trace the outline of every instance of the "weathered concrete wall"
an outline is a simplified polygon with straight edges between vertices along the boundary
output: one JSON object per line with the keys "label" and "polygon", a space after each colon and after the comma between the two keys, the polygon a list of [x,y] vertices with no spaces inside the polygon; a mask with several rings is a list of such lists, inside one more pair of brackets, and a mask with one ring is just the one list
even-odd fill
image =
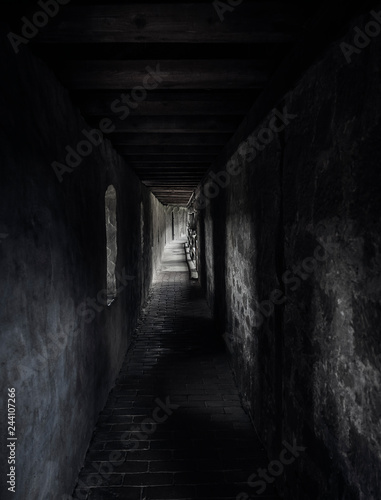
{"label": "weathered concrete wall", "polygon": [[[214,258],[215,254],[213,242],[213,234],[218,233],[214,229],[213,224],[214,222],[211,216],[211,207],[209,204],[203,213],[203,217],[202,221],[204,226],[204,253],[203,251],[204,258],[202,259],[205,263],[205,281],[204,286],[206,291],[208,303],[212,311],[214,310],[215,293],[214,274]],[[200,227],[197,232],[199,235],[202,231]]]}
{"label": "weathered concrete wall", "polygon": [[184,207],[172,206],[165,206],[166,220],[166,242],[168,243],[174,240],[182,238],[187,235],[188,209]]}
{"label": "weathered concrete wall", "polygon": [[[7,472],[5,416],[1,423],[1,496],[18,500],[58,499],[63,494],[71,494],[97,418],[120,367],[139,313],[165,243],[165,209],[137,179],[107,142],[98,147],[71,173],[65,173],[60,184],[51,166],[53,160],[64,160],[66,145],[76,146],[84,137],[81,132],[86,126],[80,115],[72,106],[66,92],[42,63],[29,55],[28,49],[14,55],[5,34],[1,33],[0,49],[3,66],[7,69],[0,81],[1,120],[0,139],[1,181],[0,270],[2,285],[0,372],[3,390],[1,399],[4,406],[7,386],[16,388],[16,415],[17,455],[16,494],[8,493],[4,480]],[[118,253],[117,264],[119,294],[109,308],[105,302],[106,266],[105,191],[110,184],[114,185],[117,195]]]}
{"label": "weathered concrete wall", "polygon": [[[292,395],[285,406],[285,428],[293,428],[298,439],[311,449],[301,470],[306,482],[289,489],[299,495],[304,491],[325,490],[333,497],[375,499],[380,496],[381,474],[381,348],[379,336],[381,289],[380,285],[381,201],[379,194],[381,185],[379,130],[381,123],[380,69],[379,64],[381,40],[378,36],[347,64],[339,47],[334,46],[325,60],[314,67],[287,100],[287,107],[298,115],[299,127],[296,131],[296,121],[290,124],[284,155],[284,191],[292,202],[284,215],[286,268],[304,262],[300,285],[296,283],[285,310],[285,345],[284,362],[287,367],[284,382],[285,394]],[[323,262],[318,262],[313,272],[307,259],[314,255],[319,244],[325,246],[327,252]],[[367,15],[352,24],[363,29],[372,17]],[[344,40],[352,45],[355,32],[352,28]],[[343,477],[329,474],[332,466],[337,467]],[[295,147],[301,133],[306,147]],[[318,462],[321,468],[317,474],[313,462]],[[300,418],[295,422],[294,413],[299,412]]]}
{"label": "weathered concrete wall", "polygon": [[174,227],[174,238],[175,240],[186,236],[187,234],[188,211],[185,207],[174,207],[172,213],[173,213]]}
{"label": "weathered concrete wall", "polygon": [[[380,169],[381,151],[379,137],[381,110],[379,54],[381,50],[381,37],[376,37],[347,63],[340,47],[342,40],[353,44],[355,26],[364,27],[371,18],[367,15],[356,20],[345,38],[332,45],[325,55],[308,70],[297,86],[278,107],[296,116],[266,145],[268,135],[262,128],[269,128],[271,113],[253,133],[252,138],[263,137],[256,158],[249,160],[248,148],[240,148],[232,164],[236,170],[228,182],[220,175],[219,195],[210,198],[206,210],[199,201],[205,250],[204,267],[206,291],[229,349],[240,388],[261,438],[267,447],[271,459],[278,459],[286,441],[306,448],[292,464],[284,465],[283,474],[274,481],[288,499],[351,499],[374,500],[379,498],[381,479],[381,422],[380,418],[381,354],[379,335],[381,291],[380,282],[381,255],[380,206],[381,173]],[[216,263],[223,255],[225,264]],[[256,491],[248,486],[248,494]]]}

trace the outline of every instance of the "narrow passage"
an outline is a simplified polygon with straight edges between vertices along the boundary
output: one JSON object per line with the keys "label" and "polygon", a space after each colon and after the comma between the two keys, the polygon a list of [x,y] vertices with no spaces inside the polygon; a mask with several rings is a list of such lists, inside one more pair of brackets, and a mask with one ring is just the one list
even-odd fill
{"label": "narrow passage", "polygon": [[258,488],[248,486],[246,479],[260,468],[267,468],[269,461],[241,404],[222,341],[216,337],[210,313],[199,284],[190,280],[185,258],[184,241],[176,241],[166,247],[161,269],[157,274],[148,302],[142,313],[136,337],[128,353],[116,384],[99,419],[74,496],[75,499],[101,500],[118,499],[133,500],[232,499],[243,500],[251,498],[277,499],[273,485],[268,484],[264,493],[256,495]]}

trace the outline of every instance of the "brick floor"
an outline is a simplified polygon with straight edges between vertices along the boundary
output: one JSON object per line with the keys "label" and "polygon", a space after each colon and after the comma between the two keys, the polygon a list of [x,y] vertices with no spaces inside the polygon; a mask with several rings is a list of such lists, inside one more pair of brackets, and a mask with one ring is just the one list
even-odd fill
{"label": "brick floor", "polygon": [[182,242],[175,242],[167,247],[163,260],[162,269],[157,275],[147,305],[142,313],[137,334],[126,357],[117,382],[100,417],[74,495],[74,499],[99,500],[120,499],[137,500],[228,499],[246,500],[250,498],[277,499],[273,484],[268,486],[261,495],[256,495],[256,488],[248,487],[247,478],[259,468],[266,468],[269,461],[256,436],[249,419],[241,406],[239,397],[222,343],[215,335],[211,316],[198,284],[189,280]]}

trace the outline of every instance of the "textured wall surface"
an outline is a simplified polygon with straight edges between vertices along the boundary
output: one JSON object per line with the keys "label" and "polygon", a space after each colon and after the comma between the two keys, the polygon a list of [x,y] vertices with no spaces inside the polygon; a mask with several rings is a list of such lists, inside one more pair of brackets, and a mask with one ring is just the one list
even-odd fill
{"label": "textured wall surface", "polygon": [[[23,50],[17,56],[11,52],[6,36],[2,33],[0,50],[3,64],[7,69],[1,78],[0,159],[1,163],[0,204],[1,222],[0,267],[2,299],[0,313],[1,335],[0,366],[3,393],[0,399],[4,405],[7,386],[16,388],[17,470],[17,493],[8,496],[17,500],[55,500],[65,493],[71,494],[99,412],[102,408],[119,369],[165,242],[165,209],[137,179],[106,141],[92,151],[72,173],[65,173],[60,184],[50,162],[64,160],[66,145],[76,146],[83,137],[82,131],[86,126],[78,111],[73,108],[67,94],[43,64]],[[118,252],[116,265],[118,296],[109,308],[106,304],[106,259],[105,192],[110,183],[115,187],[117,196]],[[1,465],[5,469],[5,419],[1,420]],[[2,498],[4,498],[3,480],[7,471],[2,469]]]}
{"label": "textured wall surface", "polygon": [[[335,42],[308,71],[278,107],[295,115],[288,125],[265,146],[263,140],[255,159],[249,160],[244,148],[237,148],[235,163],[239,172],[226,183],[221,175],[219,192],[204,210],[201,201],[199,218],[205,253],[202,259],[205,289],[229,349],[239,385],[258,431],[272,459],[279,458],[285,440],[306,448],[275,482],[287,499],[346,499],[377,500],[380,494],[381,446],[381,357],[380,346],[381,258],[380,203],[381,175],[380,118],[381,114],[380,37],[374,37],[366,47],[354,53],[351,62],[346,60],[340,46],[343,41],[353,44],[354,27],[364,28],[370,16],[355,20],[345,39]],[[271,113],[250,139],[269,137],[261,132],[271,118]]]}
{"label": "textured wall surface", "polygon": [[167,243],[173,240],[179,239],[185,237],[187,234],[188,210],[185,207],[167,206],[165,207],[166,221],[166,241]]}

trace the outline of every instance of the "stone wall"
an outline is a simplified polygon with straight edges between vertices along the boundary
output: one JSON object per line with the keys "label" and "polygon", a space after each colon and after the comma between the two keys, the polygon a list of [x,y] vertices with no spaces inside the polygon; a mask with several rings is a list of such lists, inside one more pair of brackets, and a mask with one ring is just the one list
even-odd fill
{"label": "stone wall", "polygon": [[[297,85],[277,107],[279,114],[270,113],[247,141],[237,141],[233,161],[223,161],[215,170],[215,184],[208,183],[199,190],[196,204],[199,209],[199,234],[203,236],[204,255],[201,259],[203,282],[221,332],[232,355],[232,362],[241,393],[271,460],[279,459],[286,442],[301,448],[292,464],[282,466],[282,474],[271,478],[287,499],[348,499],[377,500],[380,491],[381,449],[380,397],[381,377],[380,311],[381,231],[380,223],[381,149],[379,137],[381,112],[380,36],[374,38],[361,50],[356,49],[349,62],[343,54],[341,43],[354,44],[355,27],[363,29],[372,18],[367,14],[355,20],[346,36],[331,45],[328,51],[308,69]],[[255,488],[247,487],[248,494],[255,494]]]}
{"label": "stone wall", "polygon": [[174,207],[172,209],[174,225],[174,240],[186,237],[187,233],[188,214],[188,210],[184,207]]}
{"label": "stone wall", "polygon": [[188,210],[184,207],[170,206],[166,206],[166,239],[167,243],[185,237],[187,234]]}
{"label": "stone wall", "polygon": [[[72,492],[99,412],[103,407],[121,364],[164,246],[166,228],[164,208],[142,184],[106,141],[94,149],[72,173],[65,172],[60,183],[51,165],[53,161],[64,161],[66,145],[76,146],[84,137],[82,130],[87,127],[78,111],[72,105],[67,93],[44,64],[30,55],[27,47],[16,56],[3,32],[0,49],[4,70],[0,83],[1,118],[0,139],[1,180],[0,185],[1,222],[0,267],[2,286],[0,372],[3,390],[1,401],[5,402],[7,387],[16,388],[17,480],[16,493],[2,498],[39,500],[56,499]],[[117,198],[118,254],[116,263],[118,295],[109,308],[106,303],[106,256],[105,193],[109,185],[115,186]],[[7,493],[4,479],[9,471],[5,454],[5,418],[1,420],[1,494]]]}

